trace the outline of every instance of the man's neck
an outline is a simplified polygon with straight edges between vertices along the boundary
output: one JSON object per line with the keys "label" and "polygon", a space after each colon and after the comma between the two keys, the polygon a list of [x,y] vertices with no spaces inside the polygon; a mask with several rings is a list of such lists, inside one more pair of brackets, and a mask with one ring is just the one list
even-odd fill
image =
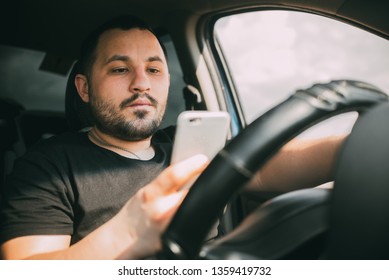
{"label": "man's neck", "polygon": [[111,136],[102,132],[95,127],[93,127],[89,132],[89,139],[95,144],[101,147],[108,149],[121,155],[126,157],[139,159],[142,160],[146,160],[151,159],[154,155],[154,150],[151,144],[151,137],[144,139],[136,141],[128,141]]}

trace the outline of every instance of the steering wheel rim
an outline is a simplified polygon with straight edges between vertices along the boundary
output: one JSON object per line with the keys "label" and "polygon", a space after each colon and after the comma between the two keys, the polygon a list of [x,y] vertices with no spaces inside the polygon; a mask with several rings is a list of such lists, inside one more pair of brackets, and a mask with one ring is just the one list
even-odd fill
{"label": "steering wheel rim", "polygon": [[319,122],[335,115],[350,111],[357,111],[361,112],[381,102],[388,101],[388,96],[372,85],[360,81],[339,80],[324,84],[316,84],[305,90],[299,90],[286,100],[257,119],[248,126],[223,149],[219,152],[206,169],[196,181],[176,213],[166,231],[162,236],[162,249],[158,257],[164,259],[196,259],[207,234],[217,220],[224,207],[233,196],[252,176],[260,167],[288,141],[303,131]]}

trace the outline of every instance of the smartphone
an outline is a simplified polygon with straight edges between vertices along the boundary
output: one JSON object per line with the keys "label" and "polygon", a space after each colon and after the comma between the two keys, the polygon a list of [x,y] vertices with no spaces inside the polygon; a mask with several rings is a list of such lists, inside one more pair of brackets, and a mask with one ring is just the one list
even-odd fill
{"label": "smartphone", "polygon": [[224,146],[226,142],[229,131],[230,117],[227,112],[219,111],[215,112],[211,111],[184,111],[178,116],[177,125],[173,148],[171,162],[174,163],[181,161],[197,154],[204,154],[211,161]]}

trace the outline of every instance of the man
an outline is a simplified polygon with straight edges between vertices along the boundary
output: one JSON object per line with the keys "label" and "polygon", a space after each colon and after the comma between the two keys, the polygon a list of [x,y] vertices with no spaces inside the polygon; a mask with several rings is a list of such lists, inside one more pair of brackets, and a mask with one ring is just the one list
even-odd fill
{"label": "man", "polygon": [[[164,49],[151,29],[138,19],[124,16],[108,22],[91,34],[84,43],[79,62],[80,72],[75,78],[75,85],[82,100],[89,105],[94,124],[89,132],[69,133],[51,139],[30,151],[16,163],[8,183],[2,210],[0,236],[2,258],[11,259],[131,259],[144,258],[155,254],[161,246],[160,237],[185,194],[180,188],[201,172],[208,162],[201,154],[176,165],[169,166],[172,143],[158,137],[157,131],[165,110],[169,85],[169,74]],[[286,190],[297,187],[321,183],[330,179],[333,157],[341,141],[335,140],[331,142],[321,142],[294,152],[299,145],[290,145],[261,172],[260,188],[279,186]],[[301,173],[313,174],[300,181],[295,169],[302,169]],[[285,175],[286,184],[277,184],[279,174]],[[320,176],[309,171],[316,168],[322,168]],[[307,157],[315,158],[320,160],[309,165]],[[252,184],[252,188],[258,188],[258,184]],[[291,162],[295,164],[290,171]],[[256,176],[252,182],[259,181]]]}

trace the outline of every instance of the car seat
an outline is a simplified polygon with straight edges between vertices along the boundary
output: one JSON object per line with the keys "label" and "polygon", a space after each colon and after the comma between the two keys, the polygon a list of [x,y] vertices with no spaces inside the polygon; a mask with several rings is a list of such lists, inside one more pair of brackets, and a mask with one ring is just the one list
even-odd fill
{"label": "car seat", "polygon": [[69,75],[66,87],[65,104],[65,114],[68,125],[70,129],[75,131],[88,128],[88,127],[92,126],[93,122],[88,109],[87,105],[83,102],[78,93],[74,82],[75,76],[80,72],[79,68],[79,64],[77,61],[73,66]]}
{"label": "car seat", "polygon": [[[15,160],[24,154],[27,149],[45,139],[52,136],[69,130],[68,123],[64,113],[60,112],[41,110],[28,110],[19,104],[12,100],[6,99],[0,99],[0,157],[1,155],[0,171],[1,189],[5,181],[6,176],[11,172]],[[69,91],[70,86],[67,86],[66,92]],[[68,115],[75,115],[72,111]]]}
{"label": "car seat", "polygon": [[5,178],[12,168],[12,164],[15,158],[20,154],[24,153],[25,148],[20,133],[20,131],[17,125],[16,118],[24,111],[24,107],[20,104],[13,100],[9,99],[2,98],[0,101],[0,154],[1,158],[0,167],[0,189],[2,189],[4,184]]}
{"label": "car seat", "polygon": [[17,125],[19,126],[22,138],[23,138],[24,144],[27,149],[43,140],[44,140],[54,135],[56,135],[69,130],[65,116],[63,112],[50,111],[40,110],[25,110],[17,119]]}

